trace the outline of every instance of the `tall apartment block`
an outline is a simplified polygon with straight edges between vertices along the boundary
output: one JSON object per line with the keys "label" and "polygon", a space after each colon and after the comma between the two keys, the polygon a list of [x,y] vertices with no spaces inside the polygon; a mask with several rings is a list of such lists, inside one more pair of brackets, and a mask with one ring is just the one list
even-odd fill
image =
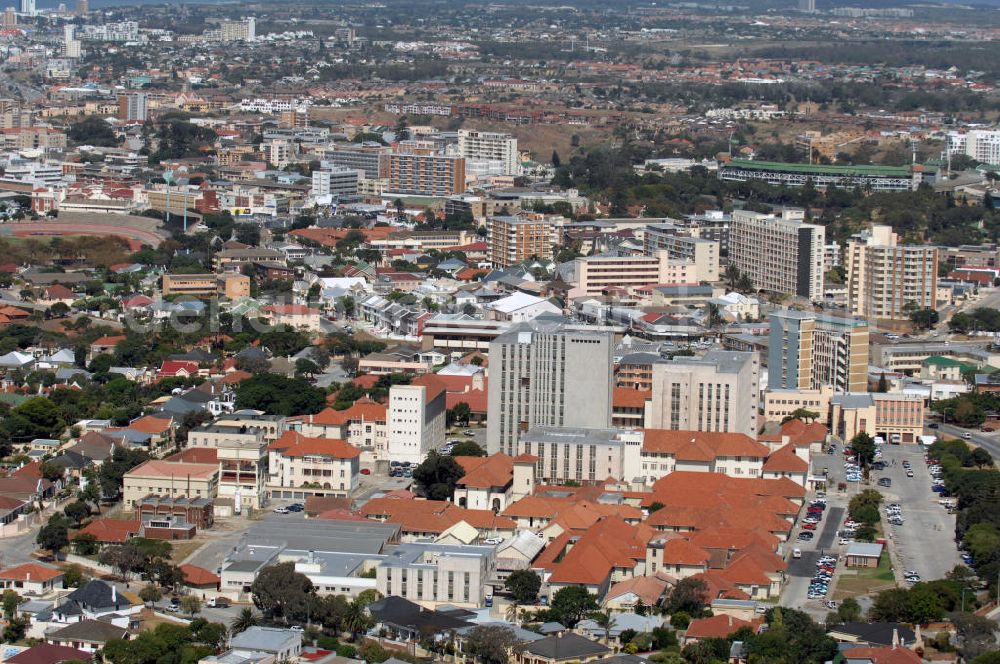
{"label": "tall apartment block", "polygon": [[310,191],[310,195],[315,198],[327,196],[344,196],[357,194],[358,188],[358,171],[351,169],[337,167],[324,163],[321,169],[312,172],[312,185]]}
{"label": "tall apartment block", "polygon": [[535,426],[606,428],[611,427],[613,340],[611,332],[592,328],[579,328],[555,322],[537,321],[516,325],[493,340],[489,348],[489,367],[487,449],[490,454],[501,452],[516,456],[518,438],[522,433]]}
{"label": "tall apartment block", "polygon": [[760,362],[756,353],[717,350],[708,352],[702,357],[676,357],[671,360],[654,363],[652,369],[652,396],[647,405],[645,416],[645,428],[689,431],[734,432],[756,437],[758,426],[757,417],[760,375]]}
{"label": "tall apartment block", "polygon": [[490,132],[463,129],[458,131],[458,151],[461,156],[470,161],[500,162],[502,166],[502,172],[506,175],[518,175],[522,172],[517,139],[506,133]]}
{"label": "tall apartment block", "polygon": [[679,284],[694,283],[698,281],[694,262],[682,259],[670,259],[668,251],[660,249],[650,256],[623,256],[608,254],[575,258],[574,267],[575,291],[582,295],[599,295],[610,286],[628,289],[657,284]]}
{"label": "tall apartment block", "polygon": [[897,236],[889,226],[875,225],[872,229],[853,236],[847,245],[845,253],[848,282],[848,305],[853,315],[872,320],[903,320],[909,317],[908,307],[937,309],[937,276],[939,253],[938,247],[918,245],[899,245]]}
{"label": "tall apartment block", "polygon": [[389,191],[398,194],[433,196],[448,196],[464,192],[466,179],[464,157],[429,154],[420,148],[410,151],[389,153],[386,157],[386,174]]}
{"label": "tall apartment block", "polygon": [[786,210],[779,216],[746,211],[733,211],[730,233],[730,261],[751,279],[755,288],[778,293],[786,293],[820,302],[823,295],[825,229],[821,226],[804,223],[802,210]]}
{"label": "tall apartment block", "polygon": [[117,116],[119,120],[127,122],[133,121],[144,122],[148,119],[148,94],[140,92],[132,92],[118,95],[118,111]]}
{"label": "tall apartment block", "polygon": [[497,268],[505,268],[535,257],[543,260],[551,258],[553,242],[553,222],[543,217],[498,216],[487,219],[488,243],[488,257],[492,265]]}
{"label": "tall apartment block", "polygon": [[667,258],[673,260],[687,260],[694,263],[697,281],[718,281],[719,275],[720,242],[716,240],[693,236],[692,229],[685,228],[672,224],[650,224],[643,231],[644,253],[649,256],[653,256],[660,250],[667,252]]}
{"label": "tall apartment block", "polygon": [[840,318],[793,310],[771,313],[768,355],[768,387],[774,389],[817,390],[824,386],[832,386],[836,392],[865,392],[867,388],[869,337],[868,322],[851,318]]}
{"label": "tall apartment block", "polygon": [[220,26],[221,36],[222,41],[251,41],[255,39],[256,35],[255,17],[249,17],[239,21],[223,21]]}
{"label": "tall apartment block", "polygon": [[374,143],[338,146],[335,150],[325,150],[324,155],[324,160],[335,166],[360,171],[360,177],[371,180],[386,176],[388,164],[387,156],[391,152],[391,148]]}

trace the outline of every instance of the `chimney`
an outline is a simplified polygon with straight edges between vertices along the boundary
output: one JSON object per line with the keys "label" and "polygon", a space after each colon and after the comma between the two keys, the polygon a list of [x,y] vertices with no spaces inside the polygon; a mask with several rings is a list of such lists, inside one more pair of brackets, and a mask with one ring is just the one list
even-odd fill
{"label": "chimney", "polygon": [[32,573],[28,572],[26,574],[26,582],[30,582],[31,580],[31,574]]}
{"label": "chimney", "polygon": [[111,598],[113,606],[117,607],[117,591],[116,587],[113,583],[111,586],[112,594]]}
{"label": "chimney", "polygon": [[892,649],[897,649],[900,645],[900,639],[899,634],[897,628],[893,628],[892,641]]}

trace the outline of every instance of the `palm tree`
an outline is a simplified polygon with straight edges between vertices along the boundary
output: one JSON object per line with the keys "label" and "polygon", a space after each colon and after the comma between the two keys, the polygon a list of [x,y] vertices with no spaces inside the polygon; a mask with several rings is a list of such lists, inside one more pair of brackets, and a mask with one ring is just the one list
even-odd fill
{"label": "palm tree", "polygon": [[348,606],[343,622],[344,627],[351,633],[352,641],[357,639],[358,634],[365,632],[372,626],[372,620],[367,611],[367,605],[354,599]]}
{"label": "palm tree", "polygon": [[520,607],[516,601],[508,605],[506,610],[505,615],[507,621],[516,624]]}
{"label": "palm tree", "polygon": [[231,630],[233,634],[237,634],[247,630],[251,627],[259,624],[260,620],[258,615],[249,607],[244,607],[236,618],[230,624]]}
{"label": "palm tree", "polygon": [[608,646],[610,639],[610,632],[617,622],[616,617],[611,613],[610,609],[605,609],[602,611],[597,611],[591,614],[590,617],[599,628],[603,629],[604,633],[604,644]]}

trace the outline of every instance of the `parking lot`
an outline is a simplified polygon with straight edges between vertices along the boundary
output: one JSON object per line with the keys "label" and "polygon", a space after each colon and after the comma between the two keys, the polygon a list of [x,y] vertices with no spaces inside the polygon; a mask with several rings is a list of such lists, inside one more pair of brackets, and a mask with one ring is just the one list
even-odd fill
{"label": "parking lot", "polygon": [[[924,462],[923,447],[916,445],[886,445],[883,453],[887,465],[885,471],[872,473],[874,478],[889,477],[893,483],[891,487],[876,487],[884,494],[886,503],[897,502],[902,506],[903,525],[891,525],[883,520],[883,526],[888,528],[886,533],[898,556],[899,566],[906,570],[914,570],[925,580],[939,579],[957,565],[962,564],[954,539],[955,516],[948,513],[948,509],[937,502],[942,498],[931,490],[931,477]],[[903,464],[904,459],[910,462],[914,477],[907,477]],[[902,570],[896,569],[897,579],[901,579]]]}

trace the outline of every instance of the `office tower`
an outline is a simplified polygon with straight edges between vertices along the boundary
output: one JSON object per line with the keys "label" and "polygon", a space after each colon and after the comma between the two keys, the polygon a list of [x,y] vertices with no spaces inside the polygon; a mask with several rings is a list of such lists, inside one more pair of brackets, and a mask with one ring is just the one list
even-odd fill
{"label": "office tower", "polygon": [[222,41],[250,41],[255,39],[255,17],[249,17],[239,21],[223,21],[220,25],[220,33]]}
{"label": "office tower", "polygon": [[518,175],[522,172],[517,139],[506,133],[490,132],[463,129],[458,131],[458,150],[460,155],[469,161],[499,162],[502,166],[502,174],[509,175]]}
{"label": "office tower", "polygon": [[137,92],[129,92],[118,96],[118,119],[127,122],[145,122],[148,118],[148,111],[147,107],[148,97],[147,93]]}
{"label": "office tower", "polygon": [[536,426],[607,428],[611,427],[613,342],[611,332],[598,329],[572,326],[552,321],[536,320],[515,325],[492,341],[489,348],[489,370],[487,444],[490,455],[500,451],[515,456],[519,434]]}
{"label": "office tower", "polygon": [[246,39],[250,41],[254,40],[256,36],[256,30],[255,17],[248,17],[244,20],[246,27]]}
{"label": "office tower", "polygon": [[823,295],[825,229],[821,226],[803,223],[803,213],[799,210],[785,210],[778,216],[740,210],[733,213],[730,234],[730,262],[751,279],[755,289],[790,294],[814,301],[821,301]]}
{"label": "office tower", "polygon": [[75,16],[85,17],[89,14],[89,0],[76,0],[75,9]]}
{"label": "office tower", "polygon": [[386,175],[390,192],[398,194],[434,196],[448,196],[465,191],[465,159],[461,157],[429,154],[422,148],[403,147],[408,152],[394,152],[386,155]]}
{"label": "office tower", "polygon": [[0,20],[0,24],[4,27],[13,27],[17,25],[17,14],[14,7],[7,7],[4,11],[1,19]]}
{"label": "office tower", "polygon": [[395,385],[390,388],[387,415],[387,455],[390,460],[419,464],[431,450],[439,449],[445,443],[446,415],[446,385],[432,373],[416,377],[409,385]]}
{"label": "office tower", "polygon": [[653,256],[659,251],[666,251],[669,260],[685,260],[693,262],[695,266],[696,280],[712,282],[719,280],[720,241],[692,235],[693,229],[680,227],[674,224],[650,224],[643,230],[644,253],[649,256]]}
{"label": "office tower", "polygon": [[552,254],[554,224],[551,220],[537,216],[495,216],[487,219],[488,245],[488,257],[493,267],[502,268],[517,264],[532,258],[543,260],[551,258]]}
{"label": "office tower", "polygon": [[385,177],[387,170],[387,155],[391,152],[391,148],[375,143],[355,145],[339,145],[337,149],[324,151],[324,159],[334,166],[360,171],[360,177],[368,179],[375,179]]}
{"label": "office tower", "polygon": [[864,392],[867,388],[868,353],[869,347],[869,327],[867,322],[850,318],[841,318],[794,310],[772,312],[770,319],[770,334],[768,352],[768,387],[772,389],[816,390],[824,386],[832,386],[836,392]]}
{"label": "office tower", "polygon": [[358,190],[358,174],[357,170],[332,167],[324,164],[323,168],[317,170],[312,173],[312,186],[309,194],[315,198],[330,196],[355,195]]}
{"label": "office tower", "polygon": [[37,13],[35,0],[20,0],[20,13],[24,15],[31,16],[35,16]]}
{"label": "office tower", "polygon": [[645,422],[646,428],[688,431],[734,432],[756,437],[758,426],[757,412],[759,396],[760,364],[757,353],[713,350],[702,357],[676,357],[671,360],[652,364],[652,394],[646,413]]}
{"label": "office tower", "polygon": [[865,231],[852,237],[846,247],[846,266],[848,281],[848,305],[853,315],[873,320],[903,320],[908,318],[910,309],[937,308],[938,247],[918,245],[899,245],[897,236],[890,226],[876,225],[869,231]]}
{"label": "office tower", "polygon": [[798,0],[798,7],[800,11],[805,12],[809,12],[811,13],[816,11],[815,0]]}

